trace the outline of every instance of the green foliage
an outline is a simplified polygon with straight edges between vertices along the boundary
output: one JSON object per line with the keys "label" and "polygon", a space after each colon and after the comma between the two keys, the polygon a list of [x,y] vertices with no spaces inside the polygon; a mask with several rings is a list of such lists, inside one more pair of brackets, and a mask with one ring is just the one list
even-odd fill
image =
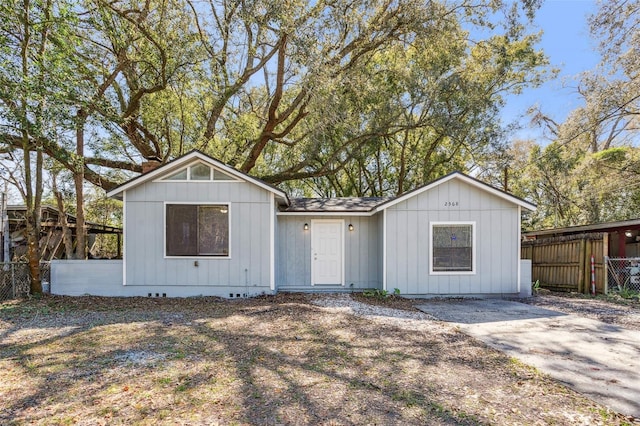
{"label": "green foliage", "polygon": [[[543,148],[532,141],[516,141],[508,151],[509,158],[502,164],[508,164],[509,191],[536,204],[538,208],[536,212],[527,215],[523,223],[526,229],[538,229],[589,224],[628,219],[637,217],[640,210],[640,176],[636,171],[640,163],[640,149],[630,146],[611,147],[594,153],[590,153],[590,145],[581,139],[569,142],[554,141]],[[498,176],[504,173],[504,168],[497,172]],[[495,181],[498,187],[502,186],[502,181]]]}
{"label": "green foliage", "polygon": [[539,280],[536,280],[532,285],[532,289],[534,294],[537,294],[541,288],[541,285]]}
{"label": "green foliage", "polygon": [[620,297],[624,299],[638,299],[640,302],[640,292],[634,289],[627,285],[624,285],[616,291],[613,293]]}
{"label": "green foliage", "polygon": [[640,36],[640,19],[637,12],[638,1],[613,0],[600,4],[596,13],[589,18],[591,33],[599,48],[602,60],[598,67],[581,75],[578,92],[582,99],[582,105],[570,112],[564,122],[558,122],[540,110],[532,110],[532,120],[545,129],[551,142],[545,147],[531,148],[529,162],[518,170],[517,195],[528,197],[540,207],[526,225],[531,228],[559,227],[637,218],[640,213],[640,151],[638,145],[637,117],[640,112],[640,99],[637,95],[640,90],[640,61],[636,51]]}
{"label": "green foliage", "polygon": [[3,164],[3,171],[12,168],[17,172],[2,173],[2,177],[17,188],[26,206],[26,224],[27,254],[31,278],[31,293],[37,294],[42,292],[39,266],[41,250],[38,244],[40,237],[40,210],[44,189],[44,158],[48,148],[47,141],[57,141],[68,128],[70,113],[64,102],[66,98],[75,96],[76,90],[70,64],[71,53],[77,44],[77,39],[71,36],[71,29],[78,22],[73,11],[74,4],[65,0],[53,1],[27,1],[13,0],[0,4],[0,123],[0,150],[9,154],[11,166],[7,167]]}
{"label": "green foliage", "polygon": [[382,299],[386,298],[388,295],[388,291],[384,290],[376,289],[366,289],[362,292],[365,297],[368,297]]}
{"label": "green foliage", "polygon": [[[404,0],[393,2],[346,1],[286,2],[267,0],[256,2],[194,2],[190,0],[105,2],[97,0],[74,3],[56,0],[54,10],[68,18],[56,32],[57,41],[49,63],[52,79],[44,79],[57,89],[54,105],[67,117],[57,121],[55,134],[44,135],[45,153],[70,170],[85,167],[85,179],[107,190],[139,170],[144,159],[166,160],[197,148],[240,169],[301,193],[346,195],[390,195],[409,190],[454,169],[466,170],[475,159],[491,152],[503,135],[498,113],[505,94],[542,81],[546,58],[534,48],[539,36],[524,33],[525,25],[537,6],[537,2],[514,3],[511,10],[498,1],[479,4],[465,0],[451,2]],[[85,113],[87,142],[91,158],[75,158],[73,139],[78,111]],[[16,63],[14,50],[4,44],[6,70]],[[492,35],[471,39],[469,29]],[[2,139],[12,141],[8,129]]]}
{"label": "green foliage", "polygon": [[365,297],[369,297],[381,300],[387,299],[391,297],[400,297],[400,290],[397,288],[395,288],[392,294],[388,290],[376,289],[367,289],[362,292]]}
{"label": "green foliage", "polygon": [[604,162],[615,164],[619,164],[623,163],[626,159],[629,151],[629,147],[613,147],[598,152],[593,154],[592,157],[594,160]]}

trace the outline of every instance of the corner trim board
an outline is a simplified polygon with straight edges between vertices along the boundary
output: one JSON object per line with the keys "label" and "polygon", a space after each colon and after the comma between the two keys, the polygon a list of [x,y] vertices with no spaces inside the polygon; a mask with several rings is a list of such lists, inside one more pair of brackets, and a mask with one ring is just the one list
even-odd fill
{"label": "corner trim board", "polygon": [[269,197],[270,219],[270,259],[270,289],[275,292],[275,219],[275,194],[271,192]]}
{"label": "corner trim board", "polygon": [[387,211],[385,208],[383,211],[383,248],[382,271],[382,282],[383,290],[387,290]]}
{"label": "corner trim board", "polygon": [[517,241],[517,291],[520,295],[521,289],[521,237],[522,239],[521,230],[521,206],[518,206],[517,209],[516,229]]}
{"label": "corner trim board", "polygon": [[127,271],[126,262],[127,257],[126,254],[127,228],[126,230],[127,212],[127,193],[126,189],[123,193],[123,219],[122,226],[123,224],[122,239],[122,256],[123,274],[122,278],[123,282],[122,286],[126,286]]}

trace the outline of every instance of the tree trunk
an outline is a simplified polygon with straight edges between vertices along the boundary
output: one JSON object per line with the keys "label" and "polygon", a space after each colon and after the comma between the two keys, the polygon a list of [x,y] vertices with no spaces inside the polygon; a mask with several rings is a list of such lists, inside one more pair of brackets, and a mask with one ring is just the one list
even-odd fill
{"label": "tree trunk", "polygon": [[40,216],[39,213],[34,212],[34,214],[27,214],[26,223],[28,250],[27,249],[28,263],[31,279],[30,284],[30,294],[42,294],[42,288],[40,270],[40,259],[39,236],[39,232],[40,228],[39,224],[34,226],[35,216]]}
{"label": "tree trunk", "polygon": [[84,209],[83,184],[84,182],[84,127],[87,115],[83,109],[79,109],[77,113],[76,144],[76,150],[77,160],[76,168],[74,172],[74,181],[76,196],[76,252],[75,259],[86,259],[87,255],[86,229]]}
{"label": "tree trunk", "polygon": [[65,255],[66,259],[74,259],[73,241],[72,237],[71,230],[68,225],[66,213],[63,202],[63,198],[61,193],[57,190],[55,180],[56,180],[56,176],[53,177],[54,194],[59,212],[59,222],[62,228],[63,237],[63,241],[65,248]]}
{"label": "tree trunk", "polygon": [[42,151],[36,151],[35,191],[32,189],[33,181],[31,157],[31,153],[26,147],[24,151],[26,199],[26,218],[27,254],[28,264],[31,278],[30,285],[30,294],[42,294],[42,289],[40,267],[41,254],[39,245],[41,224],[42,173],[43,161]]}
{"label": "tree trunk", "polygon": [[[24,177],[26,213],[27,254],[31,277],[30,284],[30,294],[38,294],[42,293],[39,264],[40,260],[39,240],[40,234],[40,203],[38,197],[41,193],[36,186],[41,182],[38,176],[38,166],[42,167],[42,151],[37,151],[36,167],[35,192],[33,187],[34,181],[32,171],[32,162],[30,146],[30,136],[28,128],[28,117],[29,103],[24,93],[20,100],[21,132],[24,167]],[[23,4],[23,15],[24,35],[21,44],[21,54],[22,76],[26,78],[30,77],[29,60],[29,50],[31,39],[30,1],[26,0]]]}

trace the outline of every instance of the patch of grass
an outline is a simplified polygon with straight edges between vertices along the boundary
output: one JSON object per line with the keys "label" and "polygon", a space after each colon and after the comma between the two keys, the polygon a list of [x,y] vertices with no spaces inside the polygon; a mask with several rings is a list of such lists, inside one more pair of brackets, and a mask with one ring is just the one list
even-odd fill
{"label": "patch of grass", "polygon": [[158,383],[162,385],[168,385],[172,383],[172,379],[168,377],[163,377],[158,379]]}
{"label": "patch of grass", "polygon": [[392,395],[392,400],[396,401],[400,401],[404,403],[407,407],[411,407],[421,405],[423,405],[425,401],[425,397],[421,394],[415,391],[402,389],[396,392]]}
{"label": "patch of grass", "polygon": [[173,350],[172,351],[172,358],[176,360],[181,360],[185,358],[186,358],[186,353],[181,350],[177,349]]}
{"label": "patch of grass", "polygon": [[631,300],[635,299],[640,300],[640,292],[639,292],[634,289],[630,287],[625,285],[617,291],[611,292],[611,296],[617,296],[623,299],[627,299]]}
{"label": "patch of grass", "polygon": [[103,417],[112,417],[118,414],[118,410],[113,407],[102,407],[104,408],[100,408],[97,412],[98,416]]}

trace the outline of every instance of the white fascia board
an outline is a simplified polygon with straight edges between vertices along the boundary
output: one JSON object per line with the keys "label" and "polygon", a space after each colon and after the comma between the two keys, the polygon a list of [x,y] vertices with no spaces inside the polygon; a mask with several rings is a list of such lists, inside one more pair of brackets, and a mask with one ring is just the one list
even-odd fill
{"label": "white fascia board", "polygon": [[150,180],[154,180],[182,166],[185,166],[197,159],[209,164],[241,180],[252,183],[270,192],[283,199],[288,204],[289,202],[286,193],[262,182],[233,168],[198,151],[195,151],[190,153],[159,167],[152,171],[133,179],[126,183],[106,193],[107,197],[119,198],[117,196],[128,189],[132,188]]}
{"label": "white fascia board", "polygon": [[535,205],[511,195],[496,189],[489,185],[470,178],[461,174],[456,176],[471,185],[484,190],[490,193],[515,204],[522,208],[529,210],[533,212],[537,210],[537,208]]}

